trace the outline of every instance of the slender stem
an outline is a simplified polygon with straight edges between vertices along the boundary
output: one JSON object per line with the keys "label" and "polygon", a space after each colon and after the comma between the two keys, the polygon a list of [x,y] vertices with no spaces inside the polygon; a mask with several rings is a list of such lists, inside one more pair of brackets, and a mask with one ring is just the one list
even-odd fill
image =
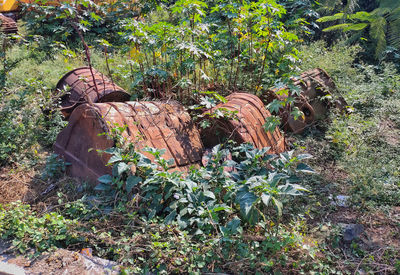
{"label": "slender stem", "polygon": [[241,45],[240,40],[239,38],[238,45],[238,56],[237,67],[235,75],[234,84],[233,84],[235,92],[237,89],[237,80],[239,76],[240,68],[240,57]]}
{"label": "slender stem", "polygon": [[110,69],[108,56],[107,47],[108,46],[104,46],[105,54],[105,60],[108,73],[113,86],[114,91],[116,90],[115,87],[115,85],[112,74]]}
{"label": "slender stem", "polygon": [[265,65],[267,57],[268,52],[269,44],[271,40],[271,30],[269,24],[270,26],[270,17],[268,17],[268,37],[266,43],[265,42],[266,46],[263,60],[262,67],[262,68],[260,72],[258,84],[257,86],[258,88],[261,87],[262,79],[263,74],[265,69]]}
{"label": "slender stem", "polygon": [[231,83],[233,71],[234,57],[234,47],[232,47],[233,45],[233,36],[229,19],[228,20],[228,28],[231,40],[231,56],[232,60],[231,61],[230,72],[229,76],[228,89],[231,87]]}
{"label": "slender stem", "polygon": [[[90,53],[89,47],[88,46],[84,39],[84,37],[82,33],[77,26],[77,22],[75,21],[74,20],[72,25],[75,30],[78,34],[84,47],[85,53],[90,71],[94,85],[96,93],[98,94],[99,92],[94,74],[91,62]],[[93,103],[90,100],[88,97],[89,103]]]}

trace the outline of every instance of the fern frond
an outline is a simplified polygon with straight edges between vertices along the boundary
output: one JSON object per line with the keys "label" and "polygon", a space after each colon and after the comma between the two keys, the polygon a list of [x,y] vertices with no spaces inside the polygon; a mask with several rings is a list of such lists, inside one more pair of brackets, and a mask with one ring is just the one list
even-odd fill
{"label": "fern frond", "polygon": [[399,3],[399,7],[396,8],[391,11],[387,18],[388,22],[395,21],[400,19],[400,5]]}
{"label": "fern frond", "polygon": [[337,14],[330,16],[326,16],[322,17],[315,21],[322,23],[323,22],[327,22],[334,21],[339,19],[343,19],[345,15],[344,13],[337,13]]}
{"label": "fern frond", "polygon": [[370,13],[363,11],[362,12],[358,12],[354,14],[349,15],[349,18],[355,20],[365,21],[372,22],[374,18]]}
{"label": "fern frond", "polygon": [[397,19],[393,21],[389,21],[388,29],[387,34],[387,39],[388,45],[389,45],[398,49],[400,49],[400,18]]}
{"label": "fern frond", "polygon": [[342,23],[344,24],[333,25],[335,26],[328,27],[322,30],[324,32],[328,32],[338,30],[343,30],[353,24],[346,23]]}
{"label": "fern frond", "polygon": [[370,36],[376,41],[375,56],[378,60],[379,59],[384,51],[385,51],[387,43],[386,42],[386,32],[387,22],[385,18],[383,17],[378,17],[371,23],[370,30]]}
{"label": "fern frond", "polygon": [[344,28],[343,31],[359,31],[364,29],[369,25],[366,23],[359,23],[357,24],[350,24],[349,26]]}

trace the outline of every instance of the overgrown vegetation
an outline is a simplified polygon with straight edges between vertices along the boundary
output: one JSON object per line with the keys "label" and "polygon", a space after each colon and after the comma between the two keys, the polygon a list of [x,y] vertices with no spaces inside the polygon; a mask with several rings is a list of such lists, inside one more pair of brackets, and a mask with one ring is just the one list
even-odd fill
{"label": "overgrown vegetation", "polygon": [[[398,13],[398,4],[391,6],[389,0],[369,5],[348,0],[346,7],[334,0],[317,5],[311,1],[215,1],[181,0],[168,2],[148,1],[117,1],[108,7],[88,1],[76,1],[55,6],[43,5],[44,1],[38,1],[23,8],[27,11],[20,24],[22,30],[19,36],[1,34],[0,77],[0,166],[5,170],[36,170],[38,175],[28,184],[46,186],[33,200],[0,205],[0,237],[11,241],[16,252],[35,255],[56,248],[79,249],[90,246],[95,255],[117,261],[126,273],[196,273],[219,272],[231,273],[332,274],[398,274],[400,270],[399,220],[400,192],[400,77],[397,61],[398,37],[394,31],[398,20],[390,15]],[[118,145],[105,151],[111,155],[112,174],[101,177],[96,187],[83,182],[74,182],[65,176],[67,164],[56,158],[51,149],[57,134],[65,125],[59,111],[59,95],[53,89],[61,76],[75,67],[86,65],[91,65],[111,78],[130,93],[132,99],[177,99],[191,110],[212,106],[226,95],[239,90],[261,95],[269,88],[290,85],[290,77],[319,66],[327,71],[350,106],[352,113],[342,114],[333,109],[326,119],[310,127],[301,135],[286,134],[290,151],[276,156],[268,154],[268,149],[255,149],[247,144],[226,143],[213,148],[205,167],[193,168],[186,174],[168,171],[169,161],[162,158],[162,150],[146,149],[156,159],[153,163],[132,145],[121,140],[125,126],[117,126],[112,132]],[[351,40],[337,36],[322,36],[316,21],[320,13],[327,16],[319,21],[337,20],[342,24],[326,28],[367,33],[373,38],[368,43],[352,34]],[[364,224],[364,234],[348,242],[344,241],[343,224]],[[392,26],[382,33],[381,16]],[[290,96],[278,105],[292,105],[294,98]],[[273,117],[268,123],[273,128],[281,122]],[[297,116],[304,115],[293,105],[290,110]],[[393,48],[384,48],[383,39]],[[375,58],[365,57],[373,51]]]}

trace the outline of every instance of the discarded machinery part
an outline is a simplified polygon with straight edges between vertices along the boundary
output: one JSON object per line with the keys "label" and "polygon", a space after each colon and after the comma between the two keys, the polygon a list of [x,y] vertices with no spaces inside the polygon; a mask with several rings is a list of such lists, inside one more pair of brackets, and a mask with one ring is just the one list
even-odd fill
{"label": "discarded machinery part", "polygon": [[[64,93],[64,94],[61,98],[61,102],[62,112],[65,118],[68,119],[74,109],[79,105],[83,103],[118,102],[124,102],[130,99],[131,96],[101,73],[92,68],[93,76],[89,67],[82,67],[73,70],[64,75],[57,84],[56,89]],[[65,89],[69,89],[66,92]]]}
{"label": "discarded machinery part", "polygon": [[16,33],[18,32],[18,28],[15,20],[9,17],[5,16],[1,14],[0,14],[1,32],[6,33]]}
{"label": "discarded machinery part", "polygon": [[[280,115],[285,129],[293,131],[295,133],[301,133],[308,125],[312,124],[315,120],[319,120],[325,117],[329,109],[334,105],[342,111],[344,110],[347,103],[337,90],[335,83],[325,70],[318,68],[315,69],[302,73],[299,79],[293,79],[293,84],[297,86],[301,89],[301,95],[296,97],[294,105],[304,112],[305,118],[300,118],[296,120],[294,118],[290,113],[290,109],[288,107],[280,111]],[[263,100],[269,103],[273,101],[274,99],[283,100],[288,96],[277,93],[283,89],[272,89],[265,94]],[[331,102],[322,98],[331,94],[336,94],[338,98]]]}
{"label": "discarded machinery part", "polygon": [[[202,140],[206,147],[209,148],[221,143],[223,139],[230,138],[239,143],[243,143],[247,142],[251,143],[258,148],[270,147],[270,153],[282,153],[285,149],[285,140],[277,127],[273,132],[265,132],[264,125],[267,117],[271,116],[260,99],[254,95],[246,93],[235,93],[228,96],[226,103],[222,103],[204,113],[211,122],[211,126],[201,131]],[[207,114],[214,114],[218,111],[225,110],[236,113],[235,118],[214,118]]]}
{"label": "discarded machinery part", "polygon": [[[118,124],[119,126],[126,125],[127,129],[122,134],[128,142],[134,144],[136,150],[141,150],[146,147],[150,147],[166,150],[162,157],[167,160],[174,159],[174,163],[170,167],[175,170],[187,171],[191,165],[196,165],[201,163],[203,148],[199,133],[189,115],[180,104],[174,101],[167,102],[139,102],[82,104],[72,112],[67,127],[61,131],[56,140],[54,147],[56,153],[60,155],[71,164],[68,168],[68,173],[73,176],[96,181],[98,177],[111,172],[111,168],[105,166],[111,155],[105,154],[99,155],[95,150],[103,150],[114,146],[114,141],[105,135],[98,135],[106,132],[110,132],[110,128]],[[144,152],[142,153],[154,161],[154,158],[151,154]]]}
{"label": "discarded machinery part", "polygon": [[295,120],[294,116],[289,113],[288,112],[284,113],[283,118],[284,123],[283,126],[285,130],[289,130],[296,134],[302,132],[308,125],[312,124],[315,120],[315,112],[313,108],[307,101],[303,100],[300,101],[296,102],[295,101],[295,106],[299,108],[299,110],[303,112],[304,116],[305,117],[300,117],[296,119]]}
{"label": "discarded machinery part", "polygon": [[300,75],[300,79],[296,79],[293,84],[300,87],[303,93],[308,99],[308,101],[314,110],[315,114],[315,119],[319,120],[324,117],[327,113],[330,107],[335,106],[330,102],[321,98],[330,94],[337,94],[338,98],[341,102],[345,102],[342,96],[340,96],[335,84],[331,77],[330,77],[326,71],[320,68],[316,68],[305,72]]}

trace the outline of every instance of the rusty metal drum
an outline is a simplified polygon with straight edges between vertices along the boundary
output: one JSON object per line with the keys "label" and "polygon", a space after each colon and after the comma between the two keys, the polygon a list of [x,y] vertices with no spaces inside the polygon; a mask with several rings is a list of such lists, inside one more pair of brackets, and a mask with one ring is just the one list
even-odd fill
{"label": "rusty metal drum", "polygon": [[16,33],[18,32],[18,28],[15,20],[7,16],[5,16],[0,13],[0,21],[1,31],[4,33]]}
{"label": "rusty metal drum", "polygon": [[316,68],[305,72],[300,75],[300,79],[296,79],[293,84],[300,87],[303,95],[307,98],[308,103],[310,104],[314,111],[314,119],[317,120],[323,118],[327,113],[330,107],[330,103],[328,101],[321,99],[325,96],[337,92],[337,89],[335,84],[331,77],[328,75],[326,71],[320,68]]}
{"label": "rusty metal drum", "polygon": [[[218,105],[205,113],[205,115],[211,122],[211,127],[201,130],[201,134],[204,145],[208,148],[220,143],[225,139],[231,139],[239,143],[250,143],[259,148],[270,147],[270,153],[280,153],[285,151],[285,139],[277,127],[273,132],[265,132],[264,125],[267,117],[271,116],[260,99],[254,95],[246,93],[235,93],[227,96],[227,102]],[[212,114],[222,110],[227,110],[235,116],[229,119],[223,118],[213,118]]]}
{"label": "rusty metal drum", "polygon": [[[323,119],[327,114],[330,108],[334,106],[338,108],[342,111],[347,104],[343,98],[339,95],[335,83],[325,70],[317,68],[302,73],[298,79],[293,79],[293,84],[301,89],[301,95],[295,97],[295,101],[294,106],[298,107],[304,114],[304,117],[300,117],[296,121],[291,114],[291,109],[288,107],[281,109],[279,115],[282,119],[282,122],[284,129],[297,133],[301,133],[307,127],[319,120]],[[263,95],[263,100],[267,103],[271,103],[274,99],[283,100],[287,97],[287,94],[292,95],[290,90],[285,96],[278,92],[288,87],[280,89],[272,89]],[[324,98],[328,95],[335,95],[336,99],[332,102]]]}
{"label": "rusty metal drum", "polygon": [[124,102],[130,100],[130,95],[104,75],[92,68],[92,73],[89,67],[82,67],[73,70],[64,75],[59,81],[56,87],[57,91],[62,92],[61,101],[61,110],[65,118],[68,119],[74,109],[81,104],[86,103],[117,102]]}
{"label": "rusty metal drum", "polygon": [[[110,168],[105,166],[110,156],[106,154],[98,154],[95,149],[103,150],[114,146],[114,141],[105,135],[98,135],[104,133],[108,133],[113,125],[126,125],[127,129],[123,134],[127,141],[133,144],[138,152],[147,146],[158,149],[165,149],[164,159],[174,159],[174,163],[170,167],[175,170],[186,171],[193,165],[200,165],[204,148],[199,133],[189,115],[179,103],[171,101],[169,102],[140,102],[83,104],[75,109],[71,115],[67,127],[60,132],[54,146],[55,152],[60,155],[71,164],[68,169],[68,173],[73,176],[94,181],[99,177],[110,172]],[[150,160],[155,158],[148,153],[143,152]]]}

